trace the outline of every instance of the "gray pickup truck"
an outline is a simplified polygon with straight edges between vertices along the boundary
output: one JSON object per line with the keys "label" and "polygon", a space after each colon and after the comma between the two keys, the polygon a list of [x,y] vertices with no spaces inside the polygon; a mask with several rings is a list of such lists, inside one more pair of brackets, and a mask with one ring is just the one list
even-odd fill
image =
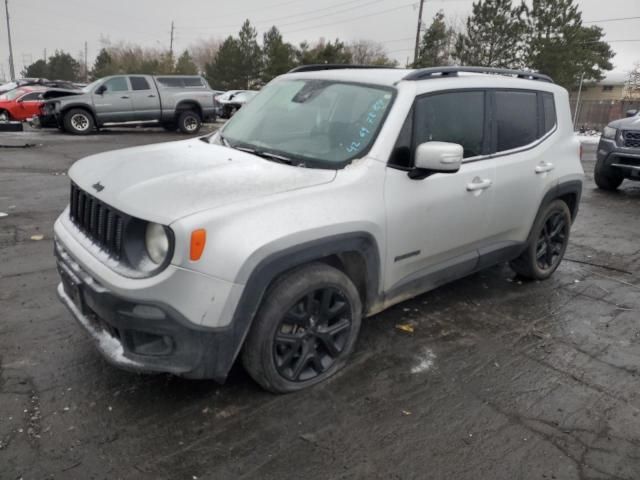
{"label": "gray pickup truck", "polygon": [[83,135],[105,126],[117,125],[157,124],[171,131],[179,130],[184,133],[192,134],[198,132],[204,120],[215,120],[214,94],[205,79],[199,76],[186,76],[114,75],[97,80],[78,91],[69,91],[67,95],[61,97],[59,89],[51,99],[45,94],[41,113],[34,122],[37,127],[57,127],[71,134]]}

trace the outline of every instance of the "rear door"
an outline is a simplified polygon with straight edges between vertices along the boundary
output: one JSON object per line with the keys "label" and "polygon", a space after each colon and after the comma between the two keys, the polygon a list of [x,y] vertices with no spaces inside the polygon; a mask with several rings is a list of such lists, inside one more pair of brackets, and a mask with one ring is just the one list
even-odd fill
{"label": "rear door", "polygon": [[528,235],[544,195],[555,184],[553,142],[547,140],[556,132],[556,114],[553,93],[522,90],[496,90],[491,93],[494,112],[494,131],[493,148],[496,165],[496,180],[494,188],[495,202],[493,210],[491,230],[494,236],[495,243],[501,243],[505,248],[510,243],[524,242]]}
{"label": "rear door", "polygon": [[133,104],[133,109],[137,120],[143,120],[147,121],[156,120],[160,120],[161,114],[161,109],[159,96],[151,77],[147,76],[129,76],[129,81],[131,85],[131,97]]}
{"label": "rear door", "polygon": [[[431,94],[416,99],[413,113],[409,115],[390,160],[385,182],[385,200],[387,216],[387,245],[385,291],[392,297],[406,293],[415,294],[472,272],[478,261],[477,247],[487,236],[494,178],[494,160],[487,155],[490,137],[487,133],[487,95],[482,89]],[[438,173],[421,180],[412,179],[407,175],[413,164],[413,153],[418,144],[431,141],[442,141],[460,144],[464,149],[464,161],[458,173]]]}
{"label": "rear door", "polygon": [[[92,95],[97,117],[100,123],[115,123],[136,120],[133,116],[133,104],[131,98],[132,92],[127,76],[116,76],[108,79],[97,88]],[[100,94],[95,92],[103,85],[106,89]]]}

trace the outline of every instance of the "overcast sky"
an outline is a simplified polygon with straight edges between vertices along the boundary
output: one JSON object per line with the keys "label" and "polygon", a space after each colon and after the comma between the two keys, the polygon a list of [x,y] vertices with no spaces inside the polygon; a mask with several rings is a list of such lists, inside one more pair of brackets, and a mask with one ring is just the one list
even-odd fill
{"label": "overcast sky", "polygon": [[[236,33],[245,18],[249,18],[261,36],[272,24],[278,26],[287,41],[297,44],[304,40],[312,42],[321,37],[344,40],[369,39],[383,43],[389,54],[403,64],[412,55],[416,24],[418,0],[234,0],[9,0],[16,73],[20,72],[24,65],[43,57],[45,48],[50,55],[57,48],[79,57],[87,40],[90,65],[101,46],[100,37],[109,38],[112,42],[125,41],[168,49],[171,21],[176,22],[174,50],[181,51],[200,38],[221,37]],[[594,23],[603,27],[616,55],[613,61],[616,71],[628,71],[640,58],[640,18]],[[585,22],[640,16],[640,0],[579,0]],[[473,0],[426,0],[424,18],[428,25],[436,11],[442,9],[447,17],[461,24],[470,13]],[[0,17],[0,65],[8,77],[8,51],[5,20]],[[1,2],[0,11],[4,14],[4,2]]]}

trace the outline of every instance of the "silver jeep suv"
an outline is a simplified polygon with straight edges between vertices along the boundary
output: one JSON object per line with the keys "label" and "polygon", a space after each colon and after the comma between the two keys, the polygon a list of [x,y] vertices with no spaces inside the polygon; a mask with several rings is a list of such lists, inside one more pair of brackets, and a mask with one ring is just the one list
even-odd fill
{"label": "silver jeep suv", "polygon": [[250,375],[268,391],[290,392],[318,383],[342,369],[354,347],[362,319],[438,286],[504,261],[523,277],[542,280],[553,274],[564,254],[581,195],[583,174],[572,126],[567,92],[543,75],[527,72],[466,67],[405,70],[321,65],[301,67],[272,81],[218,132],[208,137],[93,155],[72,165],[70,204],[55,223],[55,248],[61,280],[59,297],[90,335],[108,361],[123,368],[223,381],[238,355]]}

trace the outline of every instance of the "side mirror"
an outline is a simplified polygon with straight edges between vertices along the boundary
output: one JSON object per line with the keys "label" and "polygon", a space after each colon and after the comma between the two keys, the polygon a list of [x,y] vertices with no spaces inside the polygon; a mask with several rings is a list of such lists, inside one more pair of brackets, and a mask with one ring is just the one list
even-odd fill
{"label": "side mirror", "polygon": [[107,90],[107,87],[104,85],[100,85],[95,91],[96,94],[101,95]]}
{"label": "side mirror", "polygon": [[631,110],[627,110],[626,112],[626,116],[628,117],[632,117],[638,114],[638,110],[633,109]]}
{"label": "side mirror", "polygon": [[409,172],[409,177],[413,179],[422,179],[434,173],[455,173],[460,169],[463,157],[463,147],[459,144],[444,142],[433,141],[419,144],[415,153],[414,169]]}

